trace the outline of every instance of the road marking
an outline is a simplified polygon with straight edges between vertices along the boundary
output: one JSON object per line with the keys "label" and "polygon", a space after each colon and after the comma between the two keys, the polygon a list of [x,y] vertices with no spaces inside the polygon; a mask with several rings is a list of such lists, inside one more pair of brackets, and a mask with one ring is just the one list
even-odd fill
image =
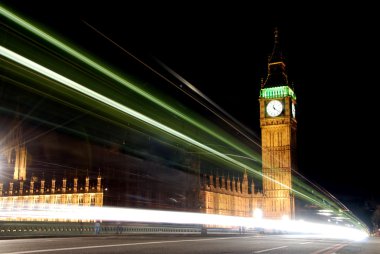
{"label": "road marking", "polygon": [[257,251],[253,252],[256,253],[260,253],[269,251],[283,248],[287,248],[289,246],[282,246],[280,247],[279,247],[268,249]]}
{"label": "road marking", "polygon": [[334,244],[336,245],[330,246],[329,247],[319,250],[318,250],[310,254],[318,254],[331,249],[336,247],[340,245],[338,244]]}
{"label": "road marking", "polygon": [[307,244],[313,243],[311,242],[303,242],[298,244],[302,245]]}
{"label": "road marking", "polygon": [[335,254],[335,252],[342,248],[343,248],[349,244],[340,244],[340,245],[332,249],[325,253],[326,254]]}
{"label": "road marking", "polygon": [[195,239],[187,240],[165,241],[144,242],[130,243],[122,244],[100,245],[87,246],[73,247],[60,248],[50,249],[43,249],[35,250],[23,251],[13,252],[1,253],[4,254],[23,254],[32,253],[53,252],[60,251],[75,250],[88,249],[103,248],[118,247],[127,246],[142,245],[163,244],[171,243],[190,242],[204,241],[225,240],[233,239],[246,238],[254,238],[252,237],[226,237],[222,238],[211,238]]}
{"label": "road marking", "polygon": [[318,250],[310,254],[321,254],[319,253],[328,254],[332,254],[336,252],[338,250],[348,245],[349,244],[345,244],[341,243],[343,244],[336,244],[334,245],[321,250]]}

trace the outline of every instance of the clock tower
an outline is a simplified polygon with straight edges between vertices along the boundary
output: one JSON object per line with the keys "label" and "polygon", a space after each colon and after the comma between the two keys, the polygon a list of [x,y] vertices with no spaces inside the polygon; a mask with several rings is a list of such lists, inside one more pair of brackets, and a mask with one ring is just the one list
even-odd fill
{"label": "clock tower", "polygon": [[263,184],[264,204],[263,202],[264,217],[268,219],[294,218],[294,197],[292,191],[292,170],[296,170],[296,134],[297,124],[295,111],[296,107],[296,96],[289,84],[285,67],[286,67],[279,45],[278,32],[276,28],[274,35],[274,46],[273,51],[268,60],[268,72],[266,80],[262,82],[261,87],[259,100],[260,106],[260,119],[262,146],[262,162]]}

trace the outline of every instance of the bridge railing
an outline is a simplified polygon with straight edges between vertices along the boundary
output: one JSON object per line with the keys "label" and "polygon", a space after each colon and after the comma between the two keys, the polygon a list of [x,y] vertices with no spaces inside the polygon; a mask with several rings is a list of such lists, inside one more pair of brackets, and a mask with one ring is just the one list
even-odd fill
{"label": "bridge railing", "polygon": [[50,222],[0,222],[0,237],[13,237],[36,236],[64,236],[97,235],[95,234],[104,235],[127,234],[201,234],[202,228],[201,226],[169,226],[157,224],[158,225],[130,224],[119,224],[107,222],[101,223],[97,226],[96,223],[82,223]]}

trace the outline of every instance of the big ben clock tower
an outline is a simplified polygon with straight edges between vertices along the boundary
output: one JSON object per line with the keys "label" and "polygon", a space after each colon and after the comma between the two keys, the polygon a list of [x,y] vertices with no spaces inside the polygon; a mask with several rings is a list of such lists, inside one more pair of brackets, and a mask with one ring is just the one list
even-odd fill
{"label": "big ben clock tower", "polygon": [[266,80],[262,82],[259,101],[260,103],[260,122],[262,137],[262,165],[264,202],[263,206],[264,210],[264,217],[268,219],[294,218],[294,197],[291,190],[292,186],[292,169],[296,169],[295,151],[296,153],[296,131],[297,127],[296,116],[296,97],[294,92],[289,85],[285,67],[286,67],[279,45],[278,31],[275,30],[274,38],[275,40],[273,51],[268,61],[268,74]]}

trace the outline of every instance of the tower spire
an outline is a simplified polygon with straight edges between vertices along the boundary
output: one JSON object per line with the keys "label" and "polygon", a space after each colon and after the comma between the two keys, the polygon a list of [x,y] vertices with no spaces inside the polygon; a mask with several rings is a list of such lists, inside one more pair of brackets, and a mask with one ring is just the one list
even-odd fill
{"label": "tower spire", "polygon": [[278,37],[278,29],[279,28],[275,27],[274,36],[275,40],[275,44],[278,44],[279,40],[278,39],[279,35]]}
{"label": "tower spire", "polygon": [[274,45],[271,56],[269,58],[269,64],[272,63],[279,62],[283,62],[284,60],[284,58],[281,49],[279,41],[279,32],[277,26],[274,31]]}
{"label": "tower spire", "polygon": [[288,85],[288,81],[287,74],[285,68],[286,66],[284,62],[284,58],[281,49],[279,41],[279,32],[277,28],[275,28],[274,33],[274,46],[271,54],[268,59],[268,72],[267,77],[262,87],[269,88],[267,87],[286,86]]}

